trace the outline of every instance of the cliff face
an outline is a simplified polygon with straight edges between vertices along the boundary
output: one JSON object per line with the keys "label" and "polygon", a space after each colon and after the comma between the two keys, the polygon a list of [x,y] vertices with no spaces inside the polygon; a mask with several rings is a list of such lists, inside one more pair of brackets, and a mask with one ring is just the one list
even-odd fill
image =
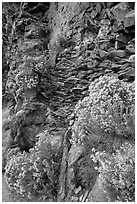
{"label": "cliff face", "polygon": [[[96,78],[107,73],[117,73],[119,78],[125,81],[134,82],[134,74],[135,34],[134,3],[97,3],[89,2],[85,3],[81,2],[65,2],[67,3],[58,2],[54,3],[26,3],[23,8],[18,8],[17,19],[13,20],[15,27],[12,31],[13,35],[12,38],[13,42],[10,48],[9,56],[10,76],[7,83],[8,89],[12,93],[16,91],[25,93],[26,100],[29,99],[35,95],[37,91],[44,94],[49,99],[53,91],[53,97],[51,103],[57,106],[64,101],[72,104],[78,101],[82,96],[85,96],[88,85]],[[54,95],[56,100],[54,103]]]}
{"label": "cliff face", "polygon": [[[6,125],[6,128],[11,128],[12,146],[16,145],[22,150],[29,151],[36,143],[39,137],[39,133],[45,134],[42,129],[46,129],[56,137],[60,136],[61,142],[58,144],[62,152],[62,161],[61,165],[62,173],[59,177],[58,194],[58,201],[68,200],[75,201],[85,201],[94,184],[98,186],[97,172],[93,170],[93,174],[90,178],[93,182],[92,186],[83,184],[83,191],[77,191],[79,181],[76,177],[77,168],[81,169],[84,161],[78,159],[84,153],[83,146],[73,147],[70,142],[71,138],[71,128],[70,119],[74,119],[73,111],[77,102],[87,96],[90,83],[101,76],[108,74],[116,74],[120,80],[130,83],[134,82],[135,78],[135,6],[133,2],[124,2],[120,3],[116,2],[50,2],[35,3],[33,2],[25,3],[3,3],[3,27],[7,25],[6,30],[3,29],[3,76],[6,76],[6,83],[3,79],[3,94],[8,91],[8,97],[13,101],[13,105],[11,109],[11,125]],[[78,160],[77,167],[70,168]],[[108,199],[102,195],[101,199]],[[87,166],[92,165],[87,162]],[[94,201],[89,196],[89,200]],[[71,165],[69,169],[69,161]],[[96,186],[94,190],[96,193]]]}
{"label": "cliff face", "polygon": [[[130,82],[134,81],[134,66],[132,61],[134,57],[134,14],[133,5],[126,3],[122,3],[115,5],[117,3],[59,3],[54,11],[55,17],[51,14],[53,18],[51,25],[53,25],[53,30],[50,41],[52,62],[56,63],[55,67],[58,74],[57,79],[60,83],[59,89],[66,95],[65,102],[67,102],[67,97],[74,102],[76,98],[79,99],[86,95],[86,91],[89,84],[96,78],[107,73],[114,73],[118,74],[119,78]],[[62,46],[57,44],[61,36],[65,42],[66,40],[66,45]],[[61,87],[62,80],[64,84]],[[132,17],[127,17],[132,14]]]}

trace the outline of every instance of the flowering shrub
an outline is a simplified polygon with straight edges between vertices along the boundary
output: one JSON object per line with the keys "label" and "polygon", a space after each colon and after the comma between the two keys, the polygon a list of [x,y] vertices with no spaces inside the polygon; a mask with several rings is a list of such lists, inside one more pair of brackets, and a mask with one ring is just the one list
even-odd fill
{"label": "flowering shrub", "polygon": [[39,78],[38,73],[43,73],[46,68],[46,61],[44,57],[45,56],[40,56],[39,58],[37,57],[29,57],[25,58],[23,64],[20,65],[19,68],[20,71],[19,72],[16,76],[15,81],[16,79],[16,85],[17,83],[19,87],[29,88],[29,89],[37,86],[39,82]]}
{"label": "flowering shrub", "polygon": [[135,200],[135,147],[129,143],[126,142],[126,143],[121,146],[120,149],[111,155],[105,152],[96,152],[94,156],[92,154],[91,157],[92,157],[94,162],[95,162],[99,161],[100,165],[99,169],[98,170],[100,174],[101,181],[103,184],[105,190],[109,190],[109,187],[115,191],[117,196],[117,201],[126,202],[130,201],[130,202]]}
{"label": "flowering shrub", "polygon": [[75,112],[76,118],[75,122],[73,126],[73,140],[78,142],[82,141],[85,136],[89,136],[94,132],[95,134],[99,134],[103,132],[108,133],[113,133],[116,135],[121,135],[125,137],[134,137],[134,115],[135,97],[135,93],[134,84],[127,83],[120,80],[115,76],[106,75],[97,79],[93,82],[91,84],[89,88],[89,96],[86,97],[76,105]]}
{"label": "flowering shrub", "polygon": [[35,147],[31,149],[29,153],[24,152],[22,153],[17,149],[10,150],[8,156],[7,154],[8,160],[8,162],[5,168],[5,174],[6,180],[10,187],[15,190],[18,194],[20,194],[24,197],[30,199],[37,196],[38,197],[40,201],[44,201],[46,199],[53,199],[53,201],[56,197],[57,191],[58,178],[60,163],[60,159],[58,159],[58,162],[55,162],[55,157],[57,157],[61,158],[60,153],[56,151],[54,152],[53,148],[50,143],[48,138],[44,140],[39,140]]}
{"label": "flowering shrub", "polygon": [[[7,90],[16,97],[17,100],[18,98],[19,97],[24,96],[24,92],[30,90],[35,89],[35,90],[39,87],[40,89],[40,84],[41,78],[42,76],[46,76],[43,78],[46,78],[48,74],[47,73],[47,57],[45,53],[41,54],[43,55],[33,56],[35,57],[29,56],[24,56],[21,62],[17,63],[13,62],[16,64],[17,64],[14,68],[14,69],[11,68],[8,75],[9,75],[9,77],[6,86],[7,84]],[[45,73],[46,71],[46,75]]]}

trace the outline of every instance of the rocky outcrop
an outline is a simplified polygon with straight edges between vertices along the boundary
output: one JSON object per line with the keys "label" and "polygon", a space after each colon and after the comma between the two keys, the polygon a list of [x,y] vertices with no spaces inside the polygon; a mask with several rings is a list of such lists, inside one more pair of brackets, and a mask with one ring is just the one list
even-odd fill
{"label": "rocky outcrop", "polygon": [[[53,79],[54,83],[57,81],[56,85],[59,90],[55,90],[57,102],[53,101],[54,105],[61,102],[65,107],[68,104],[74,104],[80,99],[86,95],[89,84],[96,78],[107,73],[113,73],[118,74],[119,79],[130,82],[134,82],[135,74],[134,58],[135,50],[135,35],[134,24],[130,30],[126,21],[130,21],[131,17],[127,14],[129,13],[134,15],[133,3],[132,6],[127,3],[121,3],[113,6],[106,3],[59,3],[56,12],[56,16],[53,15],[53,24],[54,26],[50,41],[51,51],[56,49],[56,55],[54,63]],[[67,45],[59,49],[55,42],[58,41],[57,36],[63,37]],[[121,23],[120,18],[125,19],[125,14],[129,20],[124,21],[125,25]],[[118,14],[123,15],[121,18]],[[54,35],[55,32],[58,36]],[[68,15],[66,16],[66,11]]]}
{"label": "rocky outcrop", "polygon": [[134,3],[116,3],[74,2],[56,3],[26,3],[20,17],[21,21],[17,22],[16,28],[16,32],[18,35],[17,43],[12,46],[13,54],[11,54],[11,59],[9,77],[7,84],[9,88],[8,90],[15,96],[17,105],[16,107],[16,111],[20,111],[22,104],[20,101],[29,101],[37,98],[41,102],[51,107],[54,111],[61,108],[63,115],[67,116],[69,112],[73,111],[74,106],[79,99],[83,98],[86,94],[90,83],[96,78],[107,73],[113,73],[118,74],[119,78],[125,81],[133,82],[135,78],[135,68],[134,64],[135,46],[135,31],[134,8]]}
{"label": "rocky outcrop", "polygon": [[[75,106],[77,102],[87,96],[89,84],[97,78],[109,73],[117,74],[119,79],[130,83],[135,81],[135,13],[134,2],[123,2],[121,3],[115,2],[45,2],[39,3],[27,2],[20,6],[16,5],[18,11],[16,20],[13,20],[16,29],[12,31],[12,43],[9,50],[8,61],[9,68],[7,86],[7,90],[15,101],[12,108],[11,113],[13,116],[23,110],[23,114],[17,122],[13,124],[11,135],[15,144],[16,144],[23,150],[29,151],[30,148],[34,146],[42,129],[47,129],[51,132],[62,128],[64,134],[70,129],[75,119],[73,112]],[[65,137],[61,134],[63,147],[62,152],[62,161],[60,179],[58,201],[90,201],[94,202],[99,201],[107,201],[105,195],[94,197],[95,192],[101,191],[98,186],[97,181],[91,179],[94,183],[85,188],[76,176],[78,173],[77,169],[83,162],[82,158],[85,158],[83,146],[74,147],[71,143],[70,136],[67,142]],[[96,171],[93,171],[93,175],[97,178]],[[86,164],[88,166],[90,162]]]}

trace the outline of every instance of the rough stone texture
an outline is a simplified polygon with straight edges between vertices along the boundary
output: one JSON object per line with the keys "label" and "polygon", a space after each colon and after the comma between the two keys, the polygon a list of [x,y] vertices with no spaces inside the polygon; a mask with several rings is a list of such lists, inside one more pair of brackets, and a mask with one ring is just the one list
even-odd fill
{"label": "rough stone texture", "polygon": [[[27,112],[23,125],[17,132],[16,127],[12,132],[17,142],[21,137],[25,137],[20,146],[25,149],[26,136],[32,140],[31,144],[27,141],[28,148],[32,147],[35,143],[42,128],[46,128],[55,132],[59,128],[63,130],[67,130],[69,124],[73,123],[73,118],[72,114],[75,106],[78,101],[87,95],[89,84],[97,78],[108,73],[113,73],[118,75],[119,79],[129,82],[135,81],[135,10],[133,2],[123,2],[121,3],[115,2],[50,2],[34,3],[28,2],[19,20],[16,24],[16,37],[14,42],[10,51],[8,80],[7,82],[8,92],[12,95],[15,100],[16,105],[13,107],[14,111],[13,115],[22,110]],[[76,187],[72,181],[75,176],[75,166],[69,165],[76,161],[83,151],[79,154],[72,145],[68,155],[68,163],[67,182],[71,191],[65,192],[66,199],[71,199],[76,202],[78,199],[73,192]],[[95,183],[94,190],[89,194],[88,201],[106,201],[106,197]],[[38,64],[42,62],[43,66],[33,66],[34,63]],[[99,192],[97,197],[92,196],[95,192]],[[78,197],[84,196],[85,191],[82,189],[82,194]],[[66,143],[70,145],[70,141]]]}
{"label": "rough stone texture", "polygon": [[14,202],[14,200],[11,194],[9,188],[8,190],[8,186],[6,182],[4,177],[2,177],[2,202]]}
{"label": "rough stone texture", "polygon": [[[99,180],[101,179],[98,177],[94,186],[92,189],[92,190],[89,194],[87,200],[86,198],[86,202],[108,202],[108,196],[107,192],[104,192],[103,185],[102,187]],[[114,200],[111,200],[112,203]]]}

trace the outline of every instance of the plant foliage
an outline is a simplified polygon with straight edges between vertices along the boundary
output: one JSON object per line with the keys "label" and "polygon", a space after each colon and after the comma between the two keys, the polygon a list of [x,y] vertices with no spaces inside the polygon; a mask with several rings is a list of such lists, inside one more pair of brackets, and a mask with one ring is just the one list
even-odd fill
{"label": "plant foliage", "polygon": [[107,190],[111,187],[111,191],[115,191],[117,196],[117,201],[126,202],[134,202],[135,200],[135,146],[127,142],[121,146],[116,152],[111,155],[104,151],[105,152],[96,152],[94,156],[92,155],[94,162],[95,162],[99,161],[100,165],[98,169],[99,173],[100,173],[101,183],[103,183],[104,189]]}
{"label": "plant foliage", "polygon": [[134,127],[135,123],[134,122],[134,115],[135,97],[135,93],[134,84],[124,82],[118,79],[117,76],[106,76],[108,75],[98,78],[93,82],[91,84],[89,88],[89,96],[85,97],[82,101],[79,101],[75,108],[76,120],[73,126],[73,141],[82,141],[84,137],[89,137],[94,134],[94,135],[98,135],[102,133],[108,133],[121,136],[128,138],[134,138],[134,132],[135,134]]}
{"label": "plant foliage", "polygon": [[47,199],[52,199],[53,202],[56,199],[58,186],[58,182],[60,163],[61,153],[59,149],[58,150],[53,147],[47,135],[47,138],[43,139],[39,139],[35,147],[31,149],[29,153],[23,152],[22,154],[17,148],[10,150],[7,156],[8,158],[8,162],[5,168],[5,176],[8,183],[10,187],[16,191],[19,194],[26,198],[31,199],[34,197],[38,197],[40,201],[44,201]]}

